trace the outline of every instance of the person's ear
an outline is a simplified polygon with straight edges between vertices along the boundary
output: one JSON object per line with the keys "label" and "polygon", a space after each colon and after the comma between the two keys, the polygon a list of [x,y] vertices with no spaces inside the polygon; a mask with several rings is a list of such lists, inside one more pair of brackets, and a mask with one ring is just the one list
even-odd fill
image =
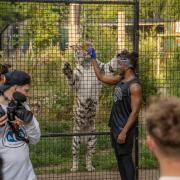
{"label": "person's ear", "polygon": [[13,85],[15,86],[12,86],[12,90],[14,93],[17,89],[17,85]]}
{"label": "person's ear", "polygon": [[156,142],[155,142],[153,137],[149,135],[147,135],[147,137],[146,142],[151,152],[152,151],[154,154],[156,151]]}

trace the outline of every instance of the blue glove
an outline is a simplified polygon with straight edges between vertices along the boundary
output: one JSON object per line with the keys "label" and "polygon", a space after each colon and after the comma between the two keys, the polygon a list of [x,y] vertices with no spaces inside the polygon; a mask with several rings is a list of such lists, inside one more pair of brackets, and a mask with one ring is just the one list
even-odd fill
{"label": "blue glove", "polygon": [[92,59],[96,59],[96,52],[94,48],[88,48],[87,53],[87,54],[91,56]]}

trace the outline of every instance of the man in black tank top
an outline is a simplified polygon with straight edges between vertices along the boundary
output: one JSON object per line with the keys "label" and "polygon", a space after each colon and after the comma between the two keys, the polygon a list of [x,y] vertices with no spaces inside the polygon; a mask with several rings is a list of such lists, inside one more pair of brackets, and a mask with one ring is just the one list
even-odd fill
{"label": "man in black tank top", "polygon": [[121,53],[117,55],[117,59],[120,71],[120,75],[107,75],[102,72],[99,67],[96,61],[96,52],[94,48],[89,48],[88,53],[92,59],[92,64],[94,68],[97,78],[101,81],[108,84],[115,85],[115,90],[114,94],[113,105],[109,121],[109,124],[111,131],[112,144],[114,148],[119,170],[121,176],[121,180],[135,180],[135,169],[132,157],[133,140],[135,135],[136,120],[139,112],[142,99],[142,92],[140,83],[138,79],[135,75],[134,70],[138,57],[137,53],[130,53],[126,50],[122,51]]}

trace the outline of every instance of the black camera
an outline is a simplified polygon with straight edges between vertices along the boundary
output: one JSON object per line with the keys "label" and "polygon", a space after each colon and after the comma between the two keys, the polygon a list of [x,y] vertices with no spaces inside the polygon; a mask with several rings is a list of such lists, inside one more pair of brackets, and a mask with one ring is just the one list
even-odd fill
{"label": "black camera", "polygon": [[13,97],[11,101],[9,103],[7,109],[7,113],[8,119],[11,123],[12,122],[15,120],[15,116],[16,116],[23,121],[28,123],[29,122],[31,121],[33,117],[33,113],[25,108],[23,104],[26,100],[26,96],[19,92],[14,92],[16,93],[13,93],[12,97]]}
{"label": "black camera", "polygon": [[[33,118],[33,113],[25,108],[23,104],[26,100],[26,96],[19,92],[14,92],[12,96],[12,100],[8,103],[7,111],[8,123],[14,132],[16,137],[18,140],[22,140],[28,143],[29,142],[27,138],[23,135],[21,130],[18,125],[14,123],[16,117],[27,123],[31,121]],[[1,117],[6,114],[5,113],[1,106],[0,109],[0,115]]]}

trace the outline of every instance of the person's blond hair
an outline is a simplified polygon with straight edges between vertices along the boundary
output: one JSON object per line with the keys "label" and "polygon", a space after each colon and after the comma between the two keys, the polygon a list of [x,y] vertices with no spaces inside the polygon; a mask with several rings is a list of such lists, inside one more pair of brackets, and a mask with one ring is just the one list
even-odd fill
{"label": "person's blond hair", "polygon": [[146,116],[147,128],[148,134],[152,136],[158,145],[161,150],[169,155],[176,156],[180,157],[180,98],[176,97],[153,97],[151,100],[149,108],[147,110]]}

